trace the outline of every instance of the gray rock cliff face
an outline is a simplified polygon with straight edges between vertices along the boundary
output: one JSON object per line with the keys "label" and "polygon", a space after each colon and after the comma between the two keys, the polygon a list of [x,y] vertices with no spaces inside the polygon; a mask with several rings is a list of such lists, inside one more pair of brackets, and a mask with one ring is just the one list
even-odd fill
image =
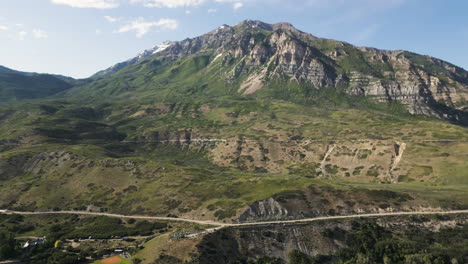
{"label": "gray rock cliff face", "polygon": [[288,211],[280,205],[277,201],[272,198],[262,201],[258,201],[251,205],[238,219],[243,222],[246,221],[254,221],[259,219],[266,220],[274,220],[283,219],[287,217]]}
{"label": "gray rock cliff face", "polygon": [[[426,56],[422,56],[403,51],[387,51],[369,48],[359,48],[343,42],[320,39],[295,29],[292,25],[285,23],[270,25],[257,21],[246,21],[234,27],[224,26],[198,38],[183,41],[168,49],[167,53],[177,57],[193,55],[214,50],[218,54],[223,54],[226,68],[230,61],[240,61],[232,73],[236,76],[240,73],[253,74],[258,66],[268,68],[260,78],[267,87],[267,79],[287,77],[292,81],[310,83],[317,89],[328,87],[342,88],[349,94],[370,96],[381,102],[400,102],[407,106],[409,112],[413,114],[429,115],[457,121],[466,117],[463,112],[467,107],[466,102],[468,95],[468,73],[462,69],[443,61]],[[226,80],[236,79],[232,76],[226,76]]]}

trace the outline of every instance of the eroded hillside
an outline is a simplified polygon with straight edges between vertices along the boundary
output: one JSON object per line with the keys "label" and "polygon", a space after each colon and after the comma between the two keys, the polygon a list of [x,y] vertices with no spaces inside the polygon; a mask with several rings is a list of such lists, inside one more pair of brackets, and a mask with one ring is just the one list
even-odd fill
{"label": "eroded hillside", "polygon": [[[346,108],[342,106],[334,110],[282,102],[220,100],[215,102],[203,101],[195,103],[159,103],[131,105],[115,103],[77,107],[74,103],[55,101],[22,108],[9,108],[4,111],[0,133],[3,137],[0,156],[1,206],[25,210],[70,209],[86,210],[90,206],[110,212],[160,215],[174,215],[204,219],[218,219],[228,221],[254,221],[270,218],[300,218],[308,216],[387,210],[404,211],[466,208],[466,132],[465,128],[429,119],[421,119],[379,108]],[[371,192],[365,190],[388,190],[390,199]],[[262,213],[258,208],[261,203],[274,210]],[[311,185],[323,190],[314,195]]]}

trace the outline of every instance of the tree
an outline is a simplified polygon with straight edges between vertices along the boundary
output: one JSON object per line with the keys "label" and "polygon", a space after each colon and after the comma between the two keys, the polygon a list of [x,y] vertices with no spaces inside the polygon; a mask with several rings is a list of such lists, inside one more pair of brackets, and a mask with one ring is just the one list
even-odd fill
{"label": "tree", "polygon": [[0,259],[7,259],[16,257],[18,254],[18,245],[15,239],[14,238],[13,234],[9,233],[8,234],[4,233],[0,233]]}

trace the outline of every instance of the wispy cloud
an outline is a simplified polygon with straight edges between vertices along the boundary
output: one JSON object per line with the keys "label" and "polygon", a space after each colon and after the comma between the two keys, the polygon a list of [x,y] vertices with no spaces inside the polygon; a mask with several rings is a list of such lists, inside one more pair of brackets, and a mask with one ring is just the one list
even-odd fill
{"label": "wispy cloud", "polygon": [[2,25],[0,25],[0,31],[5,31],[9,29],[9,27]]}
{"label": "wispy cloud", "polygon": [[118,21],[120,19],[110,16],[107,15],[103,17],[108,21],[108,22],[113,23]]}
{"label": "wispy cloud", "polygon": [[140,18],[134,21],[133,21],[128,24],[121,27],[115,32],[122,33],[134,31],[137,37],[140,38],[146,34],[154,29],[165,30],[174,30],[178,28],[178,22],[173,19],[161,19],[157,21],[146,21],[142,18]]}
{"label": "wispy cloud", "polygon": [[32,32],[33,37],[37,39],[47,39],[48,37],[48,36],[47,32],[44,31],[39,29],[33,29]]}
{"label": "wispy cloud", "polygon": [[[222,3],[232,3],[233,9],[236,10],[237,10],[243,7],[244,6],[244,2],[254,2],[254,0],[215,0],[215,2]],[[276,2],[274,1],[265,1],[268,2]]]}
{"label": "wispy cloud", "polygon": [[233,8],[236,10],[242,8],[243,7],[243,3],[241,2],[237,2],[233,4]]}
{"label": "wispy cloud", "polygon": [[51,0],[51,2],[55,4],[66,5],[76,8],[87,8],[106,9],[116,8],[120,5],[119,4],[116,0]]}
{"label": "wispy cloud", "polygon": [[195,6],[200,5],[208,1],[206,0],[130,0],[131,3],[140,3],[144,5],[145,7],[149,7],[153,8],[154,7],[158,8],[165,7],[169,8],[186,7]]}
{"label": "wispy cloud", "polygon": [[216,13],[217,11],[217,9],[213,8],[211,8],[206,11],[209,13]]}
{"label": "wispy cloud", "polygon": [[168,8],[189,7],[198,6],[209,2],[214,3],[212,2],[221,3],[228,3],[232,4],[233,8],[236,9],[243,7],[245,2],[269,2],[273,3],[276,0],[128,0],[132,3],[137,4],[141,4],[146,7],[155,8],[164,8],[162,7]]}

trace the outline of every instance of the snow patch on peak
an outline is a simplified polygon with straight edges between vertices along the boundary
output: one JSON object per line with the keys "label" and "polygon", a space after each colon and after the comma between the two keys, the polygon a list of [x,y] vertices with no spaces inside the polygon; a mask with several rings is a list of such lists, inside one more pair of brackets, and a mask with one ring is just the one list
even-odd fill
{"label": "snow patch on peak", "polygon": [[217,33],[225,31],[227,29],[232,28],[228,25],[224,24],[222,25],[215,30],[214,32]]}
{"label": "snow patch on peak", "polygon": [[152,49],[152,54],[155,54],[163,51],[170,47],[172,44],[172,42],[165,42],[161,44],[156,46]]}
{"label": "snow patch on peak", "polygon": [[155,54],[156,54],[165,50],[177,42],[173,42],[167,41],[150,49],[144,50],[146,51],[141,52],[134,57],[123,62],[119,63],[116,64],[107,69],[102,71],[95,74],[95,76],[105,76],[111,74],[120,70],[130,65],[133,65],[142,61],[150,57]]}
{"label": "snow patch on peak", "polygon": [[170,47],[174,42],[172,42],[166,41],[161,44],[157,45],[154,47],[150,49],[144,51],[140,53],[135,57],[133,59],[127,60],[130,62],[138,62],[143,60],[150,56],[163,51]]}

